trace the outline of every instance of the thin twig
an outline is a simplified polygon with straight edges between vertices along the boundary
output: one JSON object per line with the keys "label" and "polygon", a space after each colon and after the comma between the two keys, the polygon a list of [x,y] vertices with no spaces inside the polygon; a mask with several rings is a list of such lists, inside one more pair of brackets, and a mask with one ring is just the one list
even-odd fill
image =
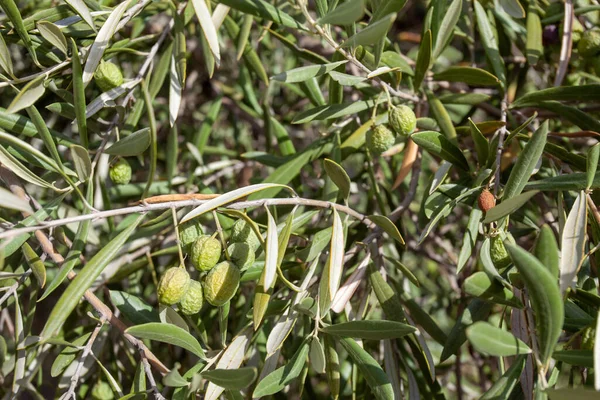
{"label": "thin twig", "polygon": [[84,364],[87,358],[92,351],[92,347],[99,333],[105,322],[103,318],[102,318],[92,333],[82,353],[79,361],[75,371],[71,379],[71,382],[68,391],[60,398],[65,400],[72,397],[76,400],[75,392]]}
{"label": "thin twig", "polygon": [[564,9],[564,15],[563,32],[559,63],[559,65],[553,86],[560,86],[566,74],[568,67],[572,51],[572,32],[574,17],[574,12],[572,0],[565,0]]}
{"label": "thin twig", "polygon": [[494,187],[494,196],[497,196],[500,186],[501,164],[501,160],[504,147],[504,139],[507,131],[506,126],[508,106],[508,98],[506,93],[501,103],[501,121],[505,123],[499,130],[499,138],[497,147],[496,160],[496,167]]}
{"label": "thin twig", "polygon": [[140,354],[141,359],[143,364],[145,373],[147,377],[156,400],[165,400],[165,399],[160,392],[157,387],[155,379],[152,373],[150,365],[147,358],[143,347],[136,346]]}
{"label": "thin twig", "polygon": [[[22,234],[83,221],[91,219],[99,219],[122,215],[137,213],[146,213],[151,211],[164,210],[172,208],[177,208],[202,205],[207,200],[202,200],[190,199],[192,200],[176,201],[153,204],[143,204],[111,210],[101,211],[91,214],[87,214],[44,222],[41,225],[12,229],[0,233],[0,239],[10,238]],[[298,205],[330,209],[334,208],[341,212],[349,215],[371,228],[373,224],[369,222],[368,217],[346,206],[331,202],[295,197],[293,198],[278,198],[236,202],[225,206],[227,208],[240,210],[241,209],[261,207],[266,204],[275,206],[282,205]]]}

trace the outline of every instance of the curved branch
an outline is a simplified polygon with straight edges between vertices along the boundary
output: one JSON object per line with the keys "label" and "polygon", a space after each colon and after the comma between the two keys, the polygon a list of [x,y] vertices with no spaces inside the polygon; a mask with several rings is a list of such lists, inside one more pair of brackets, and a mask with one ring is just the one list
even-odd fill
{"label": "curved branch", "polygon": [[[129,214],[138,213],[146,213],[151,211],[164,210],[172,208],[179,208],[191,206],[199,206],[208,200],[188,199],[190,200],[172,201],[150,204],[144,204],[116,209],[103,211],[66,218],[49,221],[36,226],[32,226],[7,230],[0,233],[0,239],[4,239],[14,237],[22,234],[83,221],[93,219],[100,219]],[[368,220],[368,217],[358,212],[347,206],[325,201],[302,198],[273,198],[250,201],[242,201],[232,203],[224,207],[232,209],[241,209],[261,207],[264,205],[301,205],[311,207],[330,209],[334,208],[338,211],[351,216],[371,228],[374,224]]]}

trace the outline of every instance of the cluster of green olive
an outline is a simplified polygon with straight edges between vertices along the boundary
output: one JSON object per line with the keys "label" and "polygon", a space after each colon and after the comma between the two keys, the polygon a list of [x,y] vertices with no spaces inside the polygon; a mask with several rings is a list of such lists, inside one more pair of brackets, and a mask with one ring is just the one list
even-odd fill
{"label": "cluster of green olive", "polygon": [[213,306],[221,307],[231,300],[239,287],[241,271],[254,263],[256,250],[260,247],[260,240],[250,224],[241,218],[233,225],[225,255],[220,241],[214,236],[203,234],[201,226],[194,222],[184,225],[180,230],[180,242],[195,269],[200,272],[202,282],[191,278],[184,265],[169,268],[160,279],[157,290],[158,299],[161,304],[171,306],[179,304],[179,309],[183,314],[190,315],[198,313],[201,309],[205,300]]}
{"label": "cluster of green olive", "polygon": [[412,109],[404,105],[398,106],[391,106],[388,115],[389,128],[384,124],[377,125],[367,133],[366,138],[367,145],[370,151],[375,155],[379,155],[393,146],[396,140],[396,135],[403,136],[408,136],[416,129],[416,117]]}

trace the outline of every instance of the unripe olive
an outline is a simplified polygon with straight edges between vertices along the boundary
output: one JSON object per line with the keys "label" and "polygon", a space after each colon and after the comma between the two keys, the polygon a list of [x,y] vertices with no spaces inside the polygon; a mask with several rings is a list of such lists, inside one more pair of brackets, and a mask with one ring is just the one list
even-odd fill
{"label": "unripe olive", "polygon": [[590,326],[590,327],[585,328],[583,332],[582,337],[581,349],[584,350],[592,350],[594,349],[595,339],[595,334],[596,330],[595,328]]}
{"label": "unripe olive", "polygon": [[390,129],[383,125],[378,125],[372,129],[367,132],[366,139],[367,145],[370,151],[375,155],[379,155],[387,150],[393,146],[395,142],[395,137]]}
{"label": "unripe olive", "polygon": [[94,78],[96,83],[100,89],[104,92],[108,91],[123,84],[124,80],[121,71],[117,65],[111,62],[107,62],[102,60],[100,64],[96,70],[94,74]]}
{"label": "unripe olive", "polygon": [[220,241],[208,235],[201,235],[193,244],[191,250],[191,261],[195,268],[200,271],[208,271],[214,267],[220,259],[222,249]]}
{"label": "unripe olive", "polygon": [[179,238],[182,245],[186,249],[190,247],[203,233],[202,225],[197,220],[193,220],[183,224],[179,226]]}
{"label": "unripe olive", "polygon": [[415,130],[417,121],[414,113],[412,109],[405,105],[401,105],[396,107],[392,106],[389,112],[389,123],[395,133],[402,136],[406,136],[410,134]]}
{"label": "unripe olive", "polygon": [[161,304],[168,305],[173,305],[179,302],[185,293],[190,283],[190,278],[188,272],[182,267],[172,267],[167,270],[161,278],[159,282],[157,291],[158,295],[158,299]]}
{"label": "unripe olive", "polygon": [[502,269],[506,267],[511,264],[511,259],[505,247],[501,237],[499,236],[492,237],[491,240],[490,256],[494,265],[498,270]]}
{"label": "unripe olive", "polygon": [[593,57],[600,54],[600,29],[592,29],[584,32],[578,44],[578,50],[580,55],[585,58]]}
{"label": "unripe olive", "polygon": [[243,269],[253,264],[255,260],[255,252],[247,243],[243,242],[236,242],[238,243],[233,243],[228,246],[227,250],[231,260],[238,268]]}
{"label": "unripe olive", "polygon": [[132,170],[129,164],[124,158],[120,158],[118,161],[112,164],[109,170],[109,175],[112,182],[116,184],[121,185],[127,184],[130,182],[132,175]]}
{"label": "unripe olive", "polygon": [[191,279],[187,290],[182,297],[180,301],[180,308],[182,313],[186,315],[192,315],[197,313],[201,310],[203,303],[204,298],[203,293],[203,288],[200,282]]}
{"label": "unripe olive", "polygon": [[223,261],[215,266],[208,274],[204,283],[204,296],[207,302],[214,306],[221,306],[227,303],[234,295],[239,287],[240,279],[240,271],[234,264],[228,261]]}
{"label": "unripe olive", "polygon": [[230,242],[234,243],[243,242],[249,245],[252,250],[256,251],[260,246],[260,241],[257,235],[252,228],[250,224],[243,219],[238,219],[234,224],[232,228],[231,233]]}

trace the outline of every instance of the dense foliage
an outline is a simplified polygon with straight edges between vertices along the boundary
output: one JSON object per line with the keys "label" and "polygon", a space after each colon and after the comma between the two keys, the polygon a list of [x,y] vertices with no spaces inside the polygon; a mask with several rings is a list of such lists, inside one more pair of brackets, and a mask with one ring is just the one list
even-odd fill
{"label": "dense foliage", "polygon": [[600,347],[598,273],[600,234],[599,188],[600,124],[600,8],[595,0],[312,0],[123,1],[105,0],[0,0],[0,345],[0,395],[8,399],[274,398],[413,399],[592,399],[600,388]]}

